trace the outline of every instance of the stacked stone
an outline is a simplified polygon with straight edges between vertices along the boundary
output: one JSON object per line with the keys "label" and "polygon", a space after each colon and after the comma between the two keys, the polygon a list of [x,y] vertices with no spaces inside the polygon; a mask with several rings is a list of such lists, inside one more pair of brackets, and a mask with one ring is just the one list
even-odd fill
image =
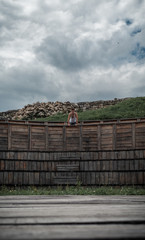
{"label": "stacked stone", "polygon": [[72,103],[68,101],[66,102],[58,102],[60,101],[52,102],[37,102],[33,104],[29,104],[25,106],[22,109],[9,111],[0,113],[0,119],[15,120],[23,120],[23,119],[27,120],[39,118],[43,118],[58,114],[58,113],[67,114],[71,111],[72,106],[74,107],[76,111],[80,111],[93,110],[98,109],[117,104],[119,102],[123,101],[128,98],[120,99],[115,98],[114,100],[105,100],[107,101],[99,100],[101,101],[84,102]]}

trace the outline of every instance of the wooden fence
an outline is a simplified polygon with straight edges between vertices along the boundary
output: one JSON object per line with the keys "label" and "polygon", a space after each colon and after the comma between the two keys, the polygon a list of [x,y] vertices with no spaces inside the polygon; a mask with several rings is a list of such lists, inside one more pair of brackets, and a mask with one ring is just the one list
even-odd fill
{"label": "wooden fence", "polygon": [[28,121],[0,121],[0,184],[11,185],[64,185],[69,184],[73,185],[80,181],[84,185],[145,185],[145,118],[140,119],[131,119],[104,121],[89,121],[81,122],[76,126],[69,126],[65,123],[59,122],[55,123]]}
{"label": "wooden fence", "polygon": [[55,123],[41,122],[15,121],[0,121],[0,150],[12,150],[45,151],[86,151],[109,150],[139,149],[145,148],[145,119],[127,119],[120,121],[115,120],[109,121],[100,121],[79,123],[78,126],[72,127],[68,126],[64,123]]}
{"label": "wooden fence", "polygon": [[141,150],[118,150],[114,151],[78,152],[62,152],[20,151],[0,151],[0,185],[45,185],[49,186],[58,185],[67,185],[65,184],[74,185],[80,183],[83,185],[96,185],[94,186],[103,185],[119,186],[124,185],[145,185],[145,149]]}

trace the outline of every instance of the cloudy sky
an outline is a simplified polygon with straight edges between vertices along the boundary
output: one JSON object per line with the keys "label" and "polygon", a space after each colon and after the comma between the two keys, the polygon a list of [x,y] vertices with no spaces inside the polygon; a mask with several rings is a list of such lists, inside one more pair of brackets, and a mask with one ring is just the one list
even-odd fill
{"label": "cloudy sky", "polygon": [[130,97],[145,96],[145,0],[38,0],[0,0],[0,112],[15,109],[19,109],[30,103],[54,101],[68,101],[73,102],[103,100],[118,98]]}

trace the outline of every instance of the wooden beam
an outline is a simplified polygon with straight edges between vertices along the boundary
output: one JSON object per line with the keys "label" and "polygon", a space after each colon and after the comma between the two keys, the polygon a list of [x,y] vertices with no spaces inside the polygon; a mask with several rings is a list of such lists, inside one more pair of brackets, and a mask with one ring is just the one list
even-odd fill
{"label": "wooden beam", "polygon": [[63,151],[67,150],[66,149],[66,126],[64,124],[63,129]]}
{"label": "wooden beam", "polygon": [[80,126],[80,151],[82,151],[82,123]]}
{"label": "wooden beam", "polygon": [[101,125],[98,125],[98,150],[101,150]]}
{"label": "wooden beam", "polygon": [[11,124],[8,124],[8,150],[11,150]]}
{"label": "wooden beam", "polygon": [[44,123],[46,124],[45,129],[45,146],[47,152],[48,149],[48,123]]}
{"label": "wooden beam", "polygon": [[117,149],[116,148],[116,124],[114,124],[113,127],[113,150]]}
{"label": "wooden beam", "polygon": [[31,125],[28,125],[28,148],[30,151],[32,147],[31,144]]}
{"label": "wooden beam", "polygon": [[132,123],[132,147],[135,148],[136,146],[135,132],[135,123]]}

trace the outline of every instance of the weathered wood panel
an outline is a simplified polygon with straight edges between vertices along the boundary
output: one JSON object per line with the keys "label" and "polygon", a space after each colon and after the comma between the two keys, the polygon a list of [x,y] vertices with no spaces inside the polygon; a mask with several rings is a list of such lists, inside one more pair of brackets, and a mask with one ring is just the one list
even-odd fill
{"label": "weathered wood panel", "polygon": [[82,126],[82,150],[85,151],[90,151],[97,150],[98,148],[98,126]]}
{"label": "weathered wood panel", "polygon": [[56,147],[58,150],[59,151],[63,151],[63,128],[62,126],[58,127],[54,127],[56,126],[52,127],[48,127],[48,148],[47,150],[51,151],[55,151]]}
{"label": "weathered wood panel", "polygon": [[145,149],[141,149],[139,150],[97,151],[97,152],[40,152],[12,151],[0,151],[0,184],[11,185],[64,185],[69,184],[74,185],[79,182],[83,185],[145,185]]}
{"label": "weathered wood panel", "polygon": [[17,125],[16,126],[15,124],[10,126],[11,130],[10,129],[11,133],[11,145],[10,143],[11,149],[26,150],[28,149],[28,126],[22,125],[21,126]]}
{"label": "weathered wood panel", "polygon": [[133,120],[105,122],[98,121],[86,124],[82,123],[75,127],[54,123],[53,124],[41,122],[39,123],[34,122],[12,121],[6,121],[8,122],[0,121],[0,150],[22,150],[59,151],[88,151],[107,150],[138,149],[144,148],[145,144],[145,123],[144,119],[142,120]]}
{"label": "weathered wood panel", "polygon": [[7,150],[8,148],[8,125],[6,124],[0,124],[0,151],[2,149],[3,150]]}
{"label": "weathered wood panel", "polygon": [[46,139],[45,126],[31,126],[31,150],[46,150]]}
{"label": "weathered wood panel", "polygon": [[101,149],[106,150],[113,150],[113,125],[102,125],[101,128]]}
{"label": "weathered wood panel", "polygon": [[145,123],[137,123],[136,125],[135,134],[136,144],[136,148],[144,148],[145,144]]}
{"label": "weathered wood panel", "polygon": [[80,131],[79,127],[73,126],[69,127],[66,127],[66,139],[65,137],[66,145],[66,151],[79,151],[80,149]]}
{"label": "weathered wood panel", "polygon": [[133,147],[132,144],[132,124],[120,124],[116,125],[116,148],[119,149],[131,149]]}

